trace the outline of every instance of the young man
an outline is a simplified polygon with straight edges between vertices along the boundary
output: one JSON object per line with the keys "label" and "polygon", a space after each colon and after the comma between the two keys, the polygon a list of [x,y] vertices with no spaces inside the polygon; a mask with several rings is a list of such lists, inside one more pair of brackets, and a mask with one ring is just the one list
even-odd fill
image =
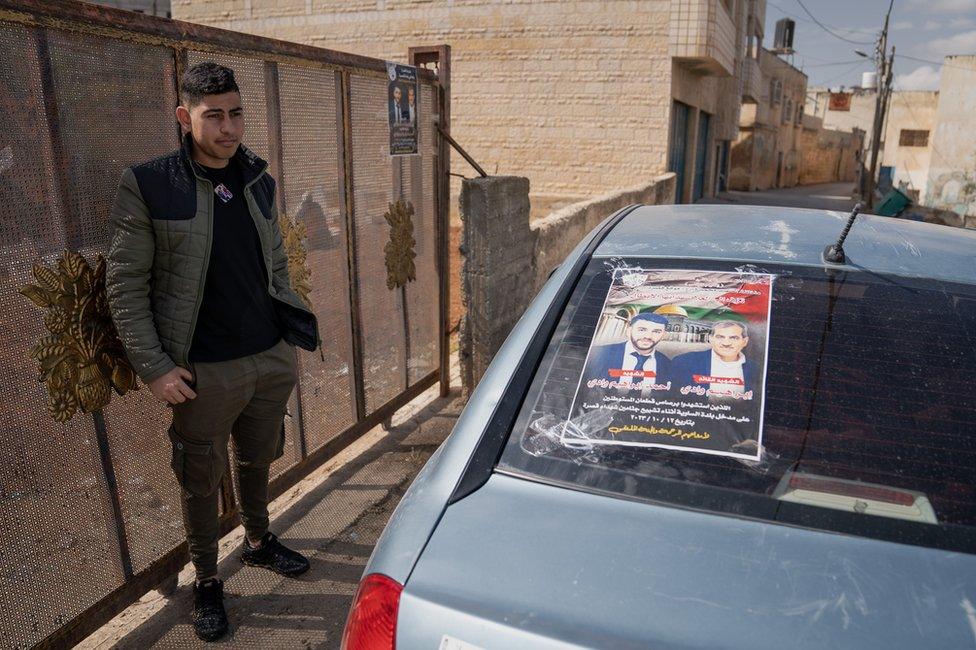
{"label": "young man", "polygon": [[267,164],[240,144],[244,131],[242,99],[232,70],[207,61],[188,69],[181,82],[183,102],[175,114],[185,134],[181,150],[124,171],[111,217],[113,233],[109,251],[106,283],[112,316],[133,367],[155,397],[172,406],[173,418],[169,433],[173,448],[172,467],[181,486],[183,516],[191,558],[196,571],[193,629],[202,640],[216,640],[228,630],[217,569],[218,495],[227,457],[228,438],[233,436],[240,479],[241,514],[246,533],[240,560],[292,577],[308,569],[308,559],[282,545],[268,529],[268,484],[270,463],[282,454],[284,410],[297,378],[294,344],[314,351],[318,338],[316,319],[289,286],[286,253],[277,221],[274,180],[266,173]]}
{"label": "young man", "polygon": [[[652,384],[664,385],[671,380],[671,360],[655,348],[664,339],[668,322],[665,316],[648,312],[635,315],[630,321],[627,327],[627,340],[620,343],[599,346],[594,349],[585,372],[586,379],[604,379],[624,385],[641,386],[643,392],[647,392]],[[638,371],[645,374],[639,377],[628,371]]]}

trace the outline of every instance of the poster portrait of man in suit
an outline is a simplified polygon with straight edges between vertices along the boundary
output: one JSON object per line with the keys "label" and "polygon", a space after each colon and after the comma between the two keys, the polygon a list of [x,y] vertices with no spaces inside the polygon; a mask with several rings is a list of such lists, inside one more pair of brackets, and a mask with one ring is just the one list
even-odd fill
{"label": "poster portrait of man in suit", "polygon": [[622,342],[594,347],[585,372],[584,380],[603,379],[623,385],[647,384],[665,384],[672,378],[671,360],[655,348],[665,338],[668,321],[663,315],[652,313],[639,313],[631,318],[626,329],[627,339]]}

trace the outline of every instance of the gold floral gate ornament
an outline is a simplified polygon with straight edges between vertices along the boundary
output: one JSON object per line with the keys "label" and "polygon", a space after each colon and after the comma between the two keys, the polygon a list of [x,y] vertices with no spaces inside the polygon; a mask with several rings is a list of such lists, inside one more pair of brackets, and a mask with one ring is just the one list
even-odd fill
{"label": "gold floral gate ornament", "polygon": [[309,295],[311,290],[311,274],[307,261],[307,230],[305,224],[299,221],[297,217],[291,218],[284,215],[279,219],[279,225],[288,259],[288,268],[291,287],[309,309],[313,308]]}
{"label": "gold floral gate ornament", "polygon": [[98,254],[94,270],[78,252],[66,251],[53,269],[38,264],[33,267],[33,274],[37,283],[24,286],[18,291],[39,308],[47,310],[43,321],[50,334],[43,335],[27,356],[39,362],[40,381],[46,383],[49,396],[48,410],[55,421],[66,422],[79,410],[88,414],[103,409],[110,401],[112,388],[120,395],[137,388],[135,373],[125,356],[123,347],[111,319],[105,289],[105,259]]}
{"label": "gold floral gate ornament", "polygon": [[399,287],[404,287],[408,281],[416,281],[415,250],[416,243],[412,219],[414,212],[414,208],[411,203],[400,200],[391,204],[384,218],[391,227],[390,240],[385,246],[385,261],[388,273],[387,285],[390,290]]}

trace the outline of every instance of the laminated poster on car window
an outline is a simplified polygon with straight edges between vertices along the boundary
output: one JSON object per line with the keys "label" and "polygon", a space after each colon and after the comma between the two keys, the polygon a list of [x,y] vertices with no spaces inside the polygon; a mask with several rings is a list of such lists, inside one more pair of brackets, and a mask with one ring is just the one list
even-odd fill
{"label": "laminated poster on car window", "polygon": [[[763,405],[773,275],[769,274],[628,268],[615,271],[587,354],[587,358],[563,432],[586,444],[657,447],[755,460],[760,460]],[[613,421],[607,429],[587,433],[586,428],[572,426],[585,413],[598,409],[608,412]]]}

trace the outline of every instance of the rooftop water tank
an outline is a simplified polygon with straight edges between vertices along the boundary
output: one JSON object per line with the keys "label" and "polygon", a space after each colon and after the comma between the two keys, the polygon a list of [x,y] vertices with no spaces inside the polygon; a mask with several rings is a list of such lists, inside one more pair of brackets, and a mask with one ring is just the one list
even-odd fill
{"label": "rooftop water tank", "polygon": [[865,89],[873,90],[877,89],[877,72],[862,72],[862,78],[861,87]]}

